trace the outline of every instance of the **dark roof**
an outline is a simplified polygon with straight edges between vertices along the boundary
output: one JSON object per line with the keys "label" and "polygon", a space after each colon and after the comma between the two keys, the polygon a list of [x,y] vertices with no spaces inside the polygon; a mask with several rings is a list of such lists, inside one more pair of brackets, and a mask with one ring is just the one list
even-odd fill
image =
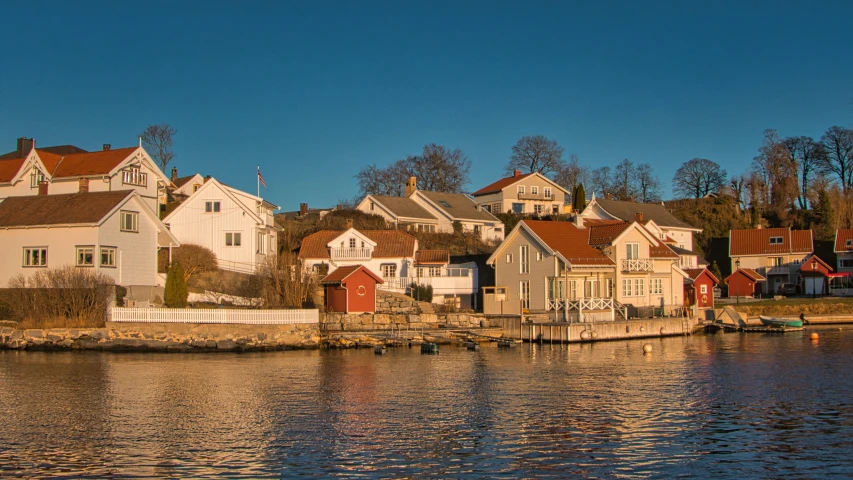
{"label": "dark roof", "polygon": [[275,214],[276,219],[282,220],[317,220],[321,218],[321,214],[324,212],[328,213],[334,210],[334,208],[309,208],[305,215],[300,215],[300,211],[296,211],[282,212]]}
{"label": "dark roof", "polygon": [[192,175],[183,177],[179,177],[172,181],[176,188],[180,188],[188,182],[198,174],[194,174]]}
{"label": "dark roof", "polygon": [[472,220],[498,222],[499,220],[490,213],[480,209],[476,203],[467,195],[461,194],[426,191],[417,191],[427,198],[455,219]]}
{"label": "dark roof", "polygon": [[[43,151],[59,155],[63,155],[81,153],[86,153],[87,151],[81,148],[71,145],[58,145],[60,146],[42,147],[37,147],[37,151]],[[0,155],[0,160],[9,159],[20,158],[21,154],[16,150],[5,154]],[[30,152],[24,152],[25,156]]]}
{"label": "dark roof", "polygon": [[0,202],[0,227],[82,224],[94,224],[99,222],[128,196],[133,194],[132,190],[117,191],[10,197]]}
{"label": "dark roof", "polygon": [[438,219],[413,200],[407,197],[379,196],[373,195],[372,197],[375,201],[389,210],[397,217],[402,217],[413,218],[437,221]]}
{"label": "dark roof", "polygon": [[644,221],[652,220],[658,225],[664,227],[670,227],[696,229],[696,228],[678,219],[674,216],[661,204],[642,203],[595,198],[595,201],[599,206],[612,215],[625,221],[635,221],[637,213],[642,213]]}
{"label": "dark roof", "polygon": [[479,196],[498,192],[522,179],[529,177],[532,173],[521,174],[501,179],[476,191],[472,193],[472,196]]}

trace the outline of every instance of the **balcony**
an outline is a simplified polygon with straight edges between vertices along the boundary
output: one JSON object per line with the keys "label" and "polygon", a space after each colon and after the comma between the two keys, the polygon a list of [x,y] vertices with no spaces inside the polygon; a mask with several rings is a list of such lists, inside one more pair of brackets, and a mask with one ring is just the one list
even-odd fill
{"label": "balcony", "polygon": [[622,272],[648,272],[653,271],[654,267],[654,263],[652,259],[630,259],[622,260]]}
{"label": "balcony", "polygon": [[477,285],[476,270],[473,265],[463,264],[461,265],[452,265],[441,268],[440,275],[432,276],[383,278],[384,284],[379,285],[379,289],[401,292],[405,293],[412,283],[432,286],[434,295],[472,294],[477,292]]}
{"label": "balcony", "polygon": [[789,275],[794,270],[795,266],[789,265],[780,265],[778,266],[774,266],[766,267],[765,272],[766,275]]}
{"label": "balcony", "polygon": [[330,251],[330,257],[332,261],[341,260],[369,260],[372,255],[372,249],[366,248],[332,248]]}
{"label": "balcony", "polygon": [[535,194],[531,193],[517,193],[517,200],[524,200],[553,201],[554,197],[553,193],[548,194],[542,193]]}

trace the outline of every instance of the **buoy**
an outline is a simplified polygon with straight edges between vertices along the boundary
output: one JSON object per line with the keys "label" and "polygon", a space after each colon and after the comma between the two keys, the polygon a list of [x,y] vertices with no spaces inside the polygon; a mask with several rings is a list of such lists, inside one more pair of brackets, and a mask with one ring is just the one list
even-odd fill
{"label": "buoy", "polygon": [[582,340],[589,340],[591,337],[591,335],[589,331],[587,330],[583,330],[580,334],[581,341]]}
{"label": "buoy", "polygon": [[385,354],[386,350],[386,347],[383,345],[378,345],[374,347],[374,353],[377,355],[381,355]]}
{"label": "buoy", "polygon": [[651,344],[644,344],[643,349],[644,353],[647,354],[651,353],[653,348]]}
{"label": "buoy", "polygon": [[819,334],[815,332],[812,332],[810,336],[811,340],[818,340],[819,338]]}

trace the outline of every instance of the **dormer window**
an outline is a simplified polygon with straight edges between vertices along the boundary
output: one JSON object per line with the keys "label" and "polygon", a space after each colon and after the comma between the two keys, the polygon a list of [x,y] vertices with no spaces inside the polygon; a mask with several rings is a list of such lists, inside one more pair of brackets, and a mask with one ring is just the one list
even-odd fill
{"label": "dormer window", "polygon": [[31,178],[31,187],[33,188],[38,187],[39,183],[45,180],[44,174],[37,168],[33,166],[33,170],[30,176]]}
{"label": "dormer window", "polygon": [[851,239],[847,239],[846,242],[846,247],[848,248],[853,247],[853,240]]}
{"label": "dormer window", "polygon": [[770,237],[770,244],[773,245],[781,245],[783,242],[783,237],[779,236],[773,236],[775,237]]}
{"label": "dormer window", "polygon": [[147,186],[147,173],[142,172],[139,166],[132,166],[122,171],[122,178],[123,184],[135,185],[144,187]]}
{"label": "dormer window", "polygon": [[451,206],[447,201],[443,200],[439,201],[439,202],[442,206],[447,208],[451,208]]}

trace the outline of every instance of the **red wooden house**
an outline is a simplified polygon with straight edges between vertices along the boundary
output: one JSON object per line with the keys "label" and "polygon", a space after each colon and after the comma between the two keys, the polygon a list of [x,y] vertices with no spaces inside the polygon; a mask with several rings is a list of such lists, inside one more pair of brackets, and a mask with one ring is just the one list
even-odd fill
{"label": "red wooden house", "polygon": [[724,280],[728,287],[728,298],[741,297],[750,297],[761,293],[761,282],[766,281],[766,278],[759,274],[754,270],[750,268],[740,268]]}
{"label": "red wooden house", "polygon": [[684,295],[685,303],[690,306],[696,305],[699,308],[714,308],[714,288],[720,281],[706,268],[697,268],[695,269],[683,269],[689,275],[684,281]]}
{"label": "red wooden house", "polygon": [[348,313],[374,313],[376,309],[376,295],[377,285],[382,284],[384,280],[362,265],[341,266],[322,279],[320,283],[325,286],[325,292],[326,306],[329,311]]}
{"label": "red wooden house", "polygon": [[804,288],[803,293],[807,295],[823,295],[827,293],[827,275],[833,271],[832,267],[815,255],[811,255],[804,261],[800,267],[799,273],[804,281]]}

